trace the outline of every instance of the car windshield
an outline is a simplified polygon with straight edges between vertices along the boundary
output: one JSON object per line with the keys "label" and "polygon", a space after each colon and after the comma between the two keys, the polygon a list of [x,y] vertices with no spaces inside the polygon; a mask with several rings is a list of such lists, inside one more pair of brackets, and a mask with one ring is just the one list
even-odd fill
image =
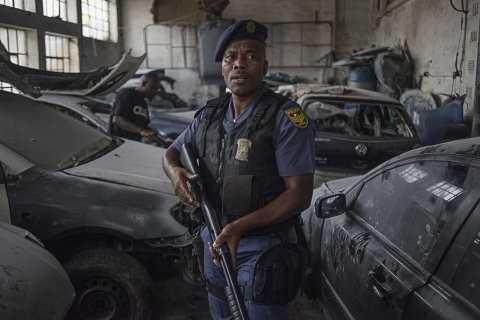
{"label": "car windshield", "polygon": [[37,101],[15,94],[0,92],[0,138],[0,143],[27,159],[32,163],[48,170],[59,170],[78,165],[94,159],[115,147],[119,143],[109,136],[73,117],[69,116],[63,107]]}
{"label": "car windshield", "polygon": [[302,107],[306,114],[315,124],[318,132],[346,135],[353,137],[392,138],[413,138],[414,135],[406,120],[406,113],[402,112],[399,106],[390,104],[359,102],[355,101],[340,101],[319,99],[311,98],[304,101]]}

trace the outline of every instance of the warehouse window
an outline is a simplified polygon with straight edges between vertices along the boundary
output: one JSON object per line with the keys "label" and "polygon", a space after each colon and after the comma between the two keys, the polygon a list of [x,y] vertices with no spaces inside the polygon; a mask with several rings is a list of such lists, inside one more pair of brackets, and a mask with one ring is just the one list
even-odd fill
{"label": "warehouse window", "polygon": [[0,5],[4,5],[7,6],[12,7],[23,10],[25,9],[25,5],[24,0],[0,0]]}
{"label": "warehouse window", "polygon": [[117,18],[116,20],[117,11],[116,0],[82,0],[82,28],[83,36],[101,40],[106,40],[117,41],[117,36],[116,32],[117,26]]}
{"label": "warehouse window", "polygon": [[66,0],[43,0],[43,12],[45,16],[52,17],[57,17],[61,19],[66,21],[67,19],[67,5]]}
{"label": "warehouse window", "polygon": [[[9,54],[11,62],[24,66],[28,66],[27,38],[27,32],[24,30],[12,28],[4,27],[0,26],[0,40],[7,50]],[[8,83],[0,82],[0,90],[3,90],[13,92],[18,92],[13,86]]]}
{"label": "warehouse window", "polygon": [[35,12],[35,0],[0,0],[0,5],[2,5],[14,8],[21,10],[32,11],[30,12]]}
{"label": "warehouse window", "polygon": [[57,35],[48,34],[45,36],[46,56],[46,69],[50,71],[61,72],[74,72],[78,71],[78,60],[76,56],[78,55],[78,46],[76,42],[76,39],[68,37]]}

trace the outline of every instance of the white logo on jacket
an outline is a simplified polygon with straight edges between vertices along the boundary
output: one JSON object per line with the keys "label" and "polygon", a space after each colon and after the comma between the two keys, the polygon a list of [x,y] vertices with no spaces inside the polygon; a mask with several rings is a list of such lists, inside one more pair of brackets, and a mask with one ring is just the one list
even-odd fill
{"label": "white logo on jacket", "polygon": [[148,118],[148,113],[147,108],[146,108],[142,106],[134,106],[133,109],[133,113],[136,115],[141,116],[147,118]]}

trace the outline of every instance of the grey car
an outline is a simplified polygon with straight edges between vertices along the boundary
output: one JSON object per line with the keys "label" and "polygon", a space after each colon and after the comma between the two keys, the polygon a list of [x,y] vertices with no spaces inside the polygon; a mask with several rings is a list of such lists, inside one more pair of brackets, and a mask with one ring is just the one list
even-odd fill
{"label": "grey car", "polygon": [[6,187],[10,199],[12,223],[28,230],[38,237],[64,265],[77,291],[77,296],[70,315],[71,319],[148,319],[151,308],[149,300],[151,279],[147,267],[151,261],[159,262],[177,260],[190,262],[192,237],[190,230],[179,222],[185,214],[178,205],[169,180],[163,173],[161,162],[164,149],[112,137],[80,120],[69,115],[68,109],[15,94],[0,92],[0,162],[6,173]]}
{"label": "grey car", "polygon": [[353,177],[330,181],[315,190],[312,206],[303,213],[304,228],[311,256],[311,268],[307,282],[309,295],[320,299],[331,318],[354,320],[387,319],[466,320],[480,319],[480,209],[480,188],[477,180],[480,175],[480,138],[477,137],[413,150],[392,159],[362,176]]}
{"label": "grey car", "polygon": [[[10,225],[10,209],[5,184],[3,172],[0,166],[0,319],[5,320],[63,320],[72,303],[75,295],[74,289],[65,271],[59,262],[44,248],[42,243],[32,234],[26,230]],[[48,296],[44,293],[48,291]]]}

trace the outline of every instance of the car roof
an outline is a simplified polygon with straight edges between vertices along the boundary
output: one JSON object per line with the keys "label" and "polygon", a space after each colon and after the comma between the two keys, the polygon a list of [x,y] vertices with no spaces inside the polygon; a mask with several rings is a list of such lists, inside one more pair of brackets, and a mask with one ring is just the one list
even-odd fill
{"label": "car roof", "polygon": [[480,137],[475,137],[471,138],[451,141],[435,145],[427,146],[411,150],[388,160],[371,171],[369,173],[377,172],[385,167],[414,158],[450,157],[453,158],[466,158],[477,161],[480,160]]}
{"label": "car roof", "polygon": [[378,92],[367,90],[344,86],[330,86],[326,87],[315,87],[310,90],[305,91],[305,92],[297,101],[300,105],[305,99],[318,98],[326,98],[339,99],[353,101],[363,101],[380,102],[390,104],[400,105],[400,102],[397,100],[384,94]]}

